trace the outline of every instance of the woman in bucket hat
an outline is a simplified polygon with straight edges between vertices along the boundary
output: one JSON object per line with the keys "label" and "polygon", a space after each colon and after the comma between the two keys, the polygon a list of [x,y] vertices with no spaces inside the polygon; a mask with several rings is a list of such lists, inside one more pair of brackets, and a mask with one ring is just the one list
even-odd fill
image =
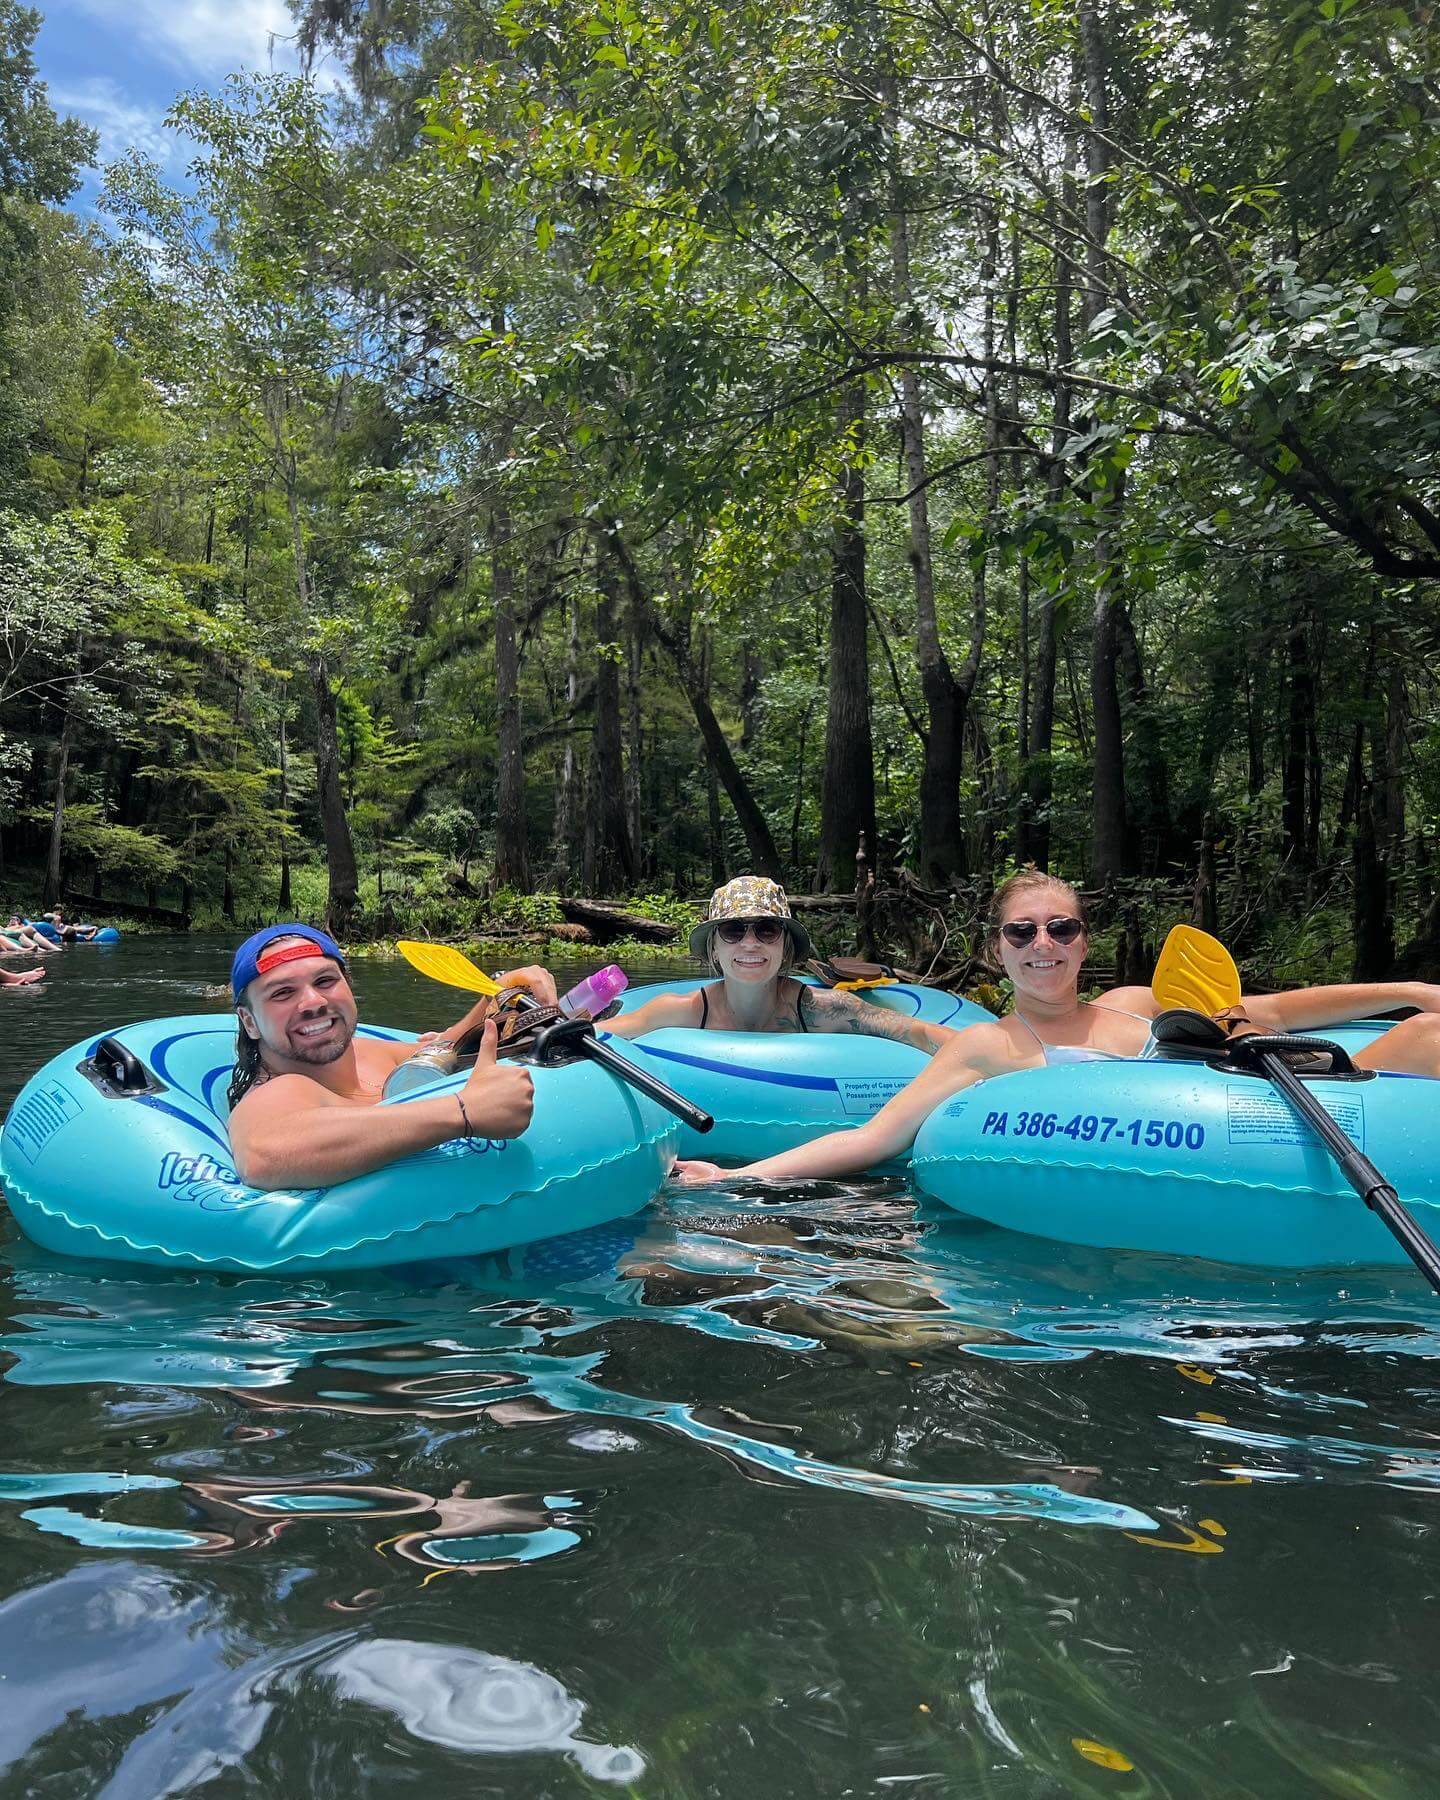
{"label": "woman in bucket hat", "polygon": [[809,933],[793,916],[784,889],[768,877],[741,875],[713,892],[705,916],[690,933],[690,949],[719,979],[684,994],[662,994],[633,1011],[606,1022],[607,1032],[632,1039],[660,1029],[677,1028],[786,1033],[848,1033],[891,1039],[932,1054],[956,1034],[950,1028],[918,1021],[844,993],[810,987],[790,972],[812,954]]}

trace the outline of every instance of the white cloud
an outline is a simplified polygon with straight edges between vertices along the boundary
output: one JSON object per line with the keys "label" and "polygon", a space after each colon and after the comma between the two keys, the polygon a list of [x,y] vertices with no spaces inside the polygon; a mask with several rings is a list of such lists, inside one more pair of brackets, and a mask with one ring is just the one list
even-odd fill
{"label": "white cloud", "polygon": [[96,161],[101,168],[121,158],[133,147],[163,166],[173,158],[181,141],[177,134],[166,130],[163,124],[164,110],[135,103],[109,77],[91,77],[80,81],[51,87],[48,98],[60,115],[72,114],[99,132],[100,143]]}
{"label": "white cloud", "polygon": [[86,12],[115,32],[140,39],[186,75],[214,79],[239,69],[289,69],[295,67],[295,24],[285,0],[79,0]]}

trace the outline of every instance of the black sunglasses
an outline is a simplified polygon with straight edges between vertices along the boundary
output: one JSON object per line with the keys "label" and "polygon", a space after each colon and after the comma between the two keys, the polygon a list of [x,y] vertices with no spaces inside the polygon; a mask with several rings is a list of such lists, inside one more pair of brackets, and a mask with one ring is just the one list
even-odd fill
{"label": "black sunglasses", "polygon": [[772,944],[782,936],[784,929],[782,922],[772,917],[752,920],[728,920],[717,924],[716,931],[719,938],[727,944],[736,945],[744,941],[747,932],[753,933],[756,941],[762,944]]}
{"label": "black sunglasses", "polygon": [[[1084,922],[1072,916],[1055,916],[1046,921],[1043,928],[1051,941],[1062,946],[1071,944],[1085,932]],[[1035,939],[1041,927],[1033,920],[1015,920],[1000,926],[1000,935],[1014,948],[1024,948]]]}

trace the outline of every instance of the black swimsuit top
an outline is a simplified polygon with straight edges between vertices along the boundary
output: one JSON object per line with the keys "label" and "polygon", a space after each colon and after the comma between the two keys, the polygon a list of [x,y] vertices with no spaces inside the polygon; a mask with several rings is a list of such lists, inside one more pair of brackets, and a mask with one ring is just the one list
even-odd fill
{"label": "black swimsuit top", "polygon": [[[797,1018],[802,1032],[808,1033],[808,1026],[805,1021],[804,1008],[805,987],[801,983],[801,991],[797,1003]],[[701,988],[702,1012],[702,1017],[700,1029],[706,1029],[708,1025],[708,986]]]}

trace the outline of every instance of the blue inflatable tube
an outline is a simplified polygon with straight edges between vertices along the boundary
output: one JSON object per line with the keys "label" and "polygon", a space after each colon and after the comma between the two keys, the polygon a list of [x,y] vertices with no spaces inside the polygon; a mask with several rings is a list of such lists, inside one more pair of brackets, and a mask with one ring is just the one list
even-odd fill
{"label": "blue inflatable tube", "polygon": [[93,944],[111,944],[119,942],[121,934],[115,927],[103,927],[91,937],[65,940],[62,933],[49,921],[27,921],[31,928],[55,943],[70,942],[76,945]]}
{"label": "blue inflatable tube", "polygon": [[[92,1258],[242,1272],[306,1272],[388,1266],[422,1259],[478,1256],[602,1224],[640,1210],[658,1190],[676,1150],[676,1126],[672,1117],[590,1062],[533,1070],[536,1112],[523,1138],[507,1142],[457,1139],[335,1187],[261,1192],[240,1183],[231,1164],[224,1096],[233,1063],[234,1029],[229,1017],[211,1014],[154,1021],[121,1029],[106,1038],[138,1058],[136,1091],[121,1091],[93,1061],[101,1041],[89,1039],[48,1062],[17,1096],[0,1133],[0,1180],[15,1220],[31,1239],[49,1249]],[[401,1105],[463,1086],[464,1075],[452,1075],[384,1104]],[[361,1027],[362,1035],[413,1042],[413,1034]]]}
{"label": "blue inflatable tube", "polygon": [[[750,1033],[681,1029],[658,1031],[622,1045],[628,1055],[713,1116],[714,1130],[702,1135],[680,1126],[680,1155],[729,1162],[746,1162],[777,1154],[823,1134],[862,1125],[929,1063],[926,1053],[885,1039],[830,1033]],[[934,990],[899,985],[865,991],[861,997],[885,1008],[959,1028],[994,1016],[968,1000]],[[633,1011],[658,994],[691,992],[706,978],[647,985],[626,992],[621,1011]]]}
{"label": "blue inflatable tube", "polygon": [[[1018,1231],[1070,1243],[1280,1268],[1410,1265],[1393,1237],[1351,1189],[1307,1125],[1264,1079],[1186,1062],[1139,1060],[1042,1068],[988,1080],[940,1105],[921,1128],[911,1161],[919,1189],[961,1213]],[[1317,1098],[1391,1181],[1428,1232],[1440,1235],[1440,1082],[1379,1072],[1355,1078],[1307,1080]],[[1372,1024],[1317,1033],[1356,1047],[1382,1029]]]}

